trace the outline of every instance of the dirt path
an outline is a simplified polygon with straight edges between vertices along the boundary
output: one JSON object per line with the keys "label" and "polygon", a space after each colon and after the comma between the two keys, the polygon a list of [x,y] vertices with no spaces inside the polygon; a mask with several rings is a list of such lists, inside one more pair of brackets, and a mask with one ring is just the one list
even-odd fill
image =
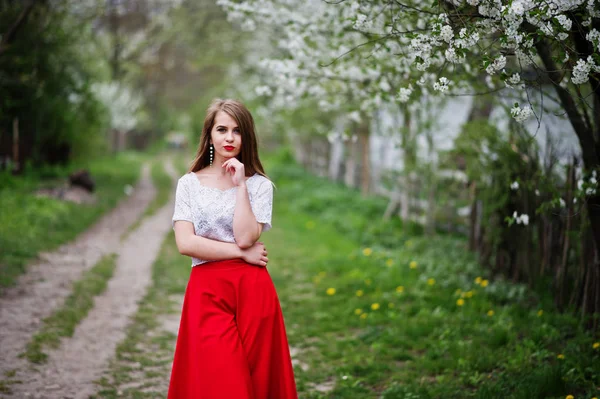
{"label": "dirt path", "polygon": [[[93,393],[95,388],[93,382],[101,373],[119,341],[124,338],[124,330],[151,280],[151,267],[166,233],[170,230],[169,218],[173,208],[172,201],[143,222],[123,243],[119,242],[120,236],[142,213],[154,196],[155,191],[149,176],[149,166],[145,165],[139,185],[133,195],[75,241],[50,254],[46,254],[41,262],[29,268],[29,272],[0,301],[0,373],[16,369],[16,375],[12,378],[22,383],[11,385],[12,395],[6,397],[63,398],[84,398]],[[96,298],[94,307],[76,329],[73,337],[65,340],[58,349],[49,353],[48,363],[34,370],[26,360],[17,358],[39,327],[41,320],[51,314],[64,300],[70,292],[72,282],[79,278],[83,271],[90,268],[104,255],[110,253],[118,253],[117,268],[104,294]],[[169,162],[166,170],[175,180],[177,173]]]}

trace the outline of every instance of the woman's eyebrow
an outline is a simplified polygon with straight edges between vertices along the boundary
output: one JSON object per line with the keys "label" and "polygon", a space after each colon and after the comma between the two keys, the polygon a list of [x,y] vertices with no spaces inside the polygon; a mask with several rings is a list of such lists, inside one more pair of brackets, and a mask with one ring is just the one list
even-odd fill
{"label": "woman's eyebrow", "polygon": [[[217,125],[216,129],[217,128],[223,127],[226,128],[228,127],[224,125]],[[239,128],[238,126],[234,126],[233,129]]]}

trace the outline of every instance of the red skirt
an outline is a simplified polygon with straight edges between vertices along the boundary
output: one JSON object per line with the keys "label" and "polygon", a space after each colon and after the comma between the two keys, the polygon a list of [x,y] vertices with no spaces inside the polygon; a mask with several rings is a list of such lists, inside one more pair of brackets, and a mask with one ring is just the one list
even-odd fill
{"label": "red skirt", "polygon": [[297,394],[291,360],[282,313],[274,285],[266,268],[251,265],[239,259],[211,262],[193,267],[185,294],[168,395],[170,399],[297,399]]}

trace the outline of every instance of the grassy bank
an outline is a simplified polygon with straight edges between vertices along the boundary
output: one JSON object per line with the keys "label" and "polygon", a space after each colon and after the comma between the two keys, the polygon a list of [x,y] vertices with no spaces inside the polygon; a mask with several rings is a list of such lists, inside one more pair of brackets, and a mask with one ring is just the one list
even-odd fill
{"label": "grassy bank", "polygon": [[380,219],[387,201],[375,198],[362,199],[358,192],[307,175],[285,160],[269,165],[277,184],[274,228],[268,237],[273,267],[281,271],[273,276],[284,308],[291,345],[301,366],[297,368],[297,381],[302,397],[317,398],[564,398],[571,394],[576,398],[591,398],[600,395],[600,339],[583,331],[576,317],[555,312],[550,296],[529,291],[526,287],[490,278],[468,251],[464,240],[450,237],[426,237],[416,234],[417,228],[402,227],[398,221],[384,222]]}
{"label": "grassy bank", "polygon": [[0,258],[0,288],[13,285],[17,277],[25,271],[26,264],[32,261],[39,252],[50,250],[74,238],[93,223],[103,214],[115,206],[125,195],[124,188],[128,185],[134,185],[139,177],[140,167],[146,156],[132,153],[122,153],[115,157],[92,161],[88,167],[96,183],[96,192],[97,202],[93,205],[81,205],[59,200],[34,196],[32,193],[39,188],[59,184],[77,166],[61,169],[47,169],[30,173],[19,177],[13,177],[7,174],[0,175]]}

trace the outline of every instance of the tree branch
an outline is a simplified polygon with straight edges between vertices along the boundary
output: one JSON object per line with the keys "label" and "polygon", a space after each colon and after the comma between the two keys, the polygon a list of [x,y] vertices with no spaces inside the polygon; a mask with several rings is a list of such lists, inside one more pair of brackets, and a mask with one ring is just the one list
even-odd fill
{"label": "tree branch", "polygon": [[0,42],[0,55],[2,55],[8,48],[10,44],[14,39],[18,31],[24,24],[28,16],[31,12],[36,4],[37,4],[37,0],[30,0],[17,18],[17,19],[4,35],[2,35],[2,39]]}

